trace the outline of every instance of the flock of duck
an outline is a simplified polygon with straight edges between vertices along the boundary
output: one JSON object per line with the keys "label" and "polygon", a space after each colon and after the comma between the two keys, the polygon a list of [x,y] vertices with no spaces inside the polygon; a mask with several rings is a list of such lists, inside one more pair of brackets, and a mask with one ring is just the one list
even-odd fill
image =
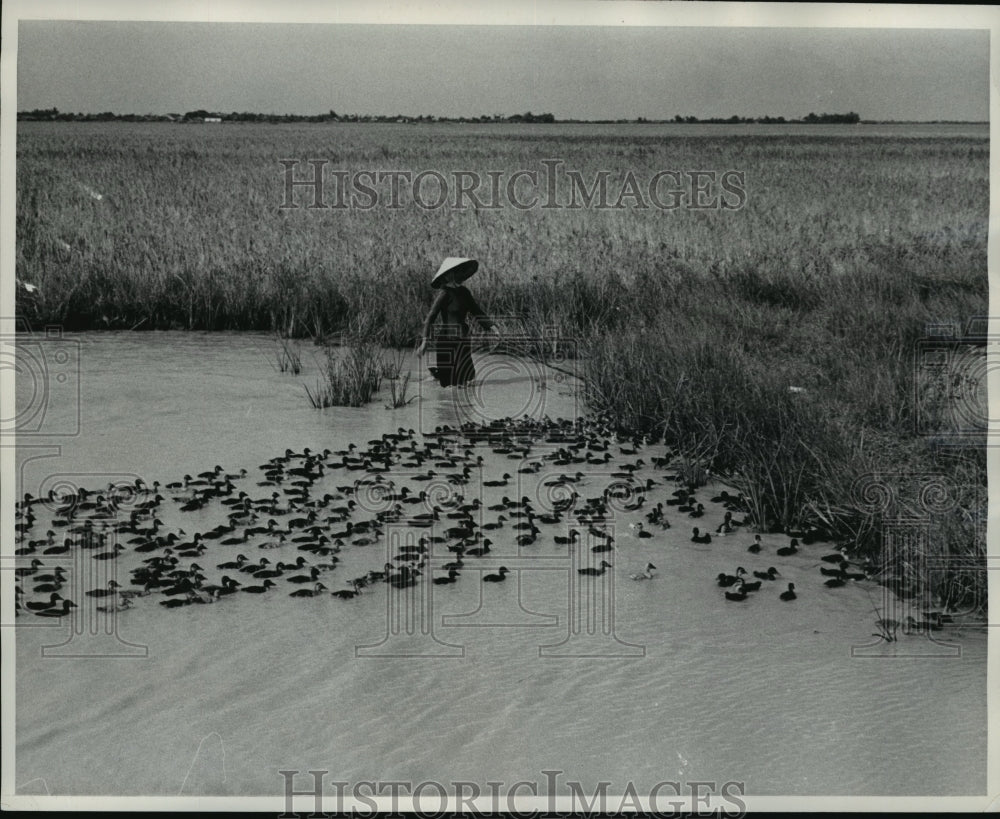
{"label": "flock of duck", "polygon": [[[430,579],[435,585],[455,584],[470,569],[485,583],[502,584],[512,572],[504,565],[488,573],[474,564],[500,544],[521,550],[540,545],[567,546],[585,541],[592,564],[576,569],[581,575],[597,577],[614,570],[622,519],[631,520],[631,545],[655,546],[658,535],[686,517],[700,522],[689,540],[704,547],[725,536],[727,544],[746,542],[757,525],[743,496],[723,491],[709,499],[671,470],[671,453],[643,460],[649,438],[622,438],[608,421],[596,419],[569,421],[507,419],[484,426],[442,427],[425,436],[402,428],[367,443],[335,451],[288,451],[260,465],[254,493],[240,487],[252,480],[245,468],[230,473],[220,467],[167,484],[136,482],[127,511],[113,487],[38,498],[27,495],[16,506],[17,555],[31,561],[17,570],[16,611],[42,617],[66,617],[78,604],[62,594],[70,577],[60,561],[88,556],[96,561],[122,561],[118,579],[82,592],[100,612],[130,609],[139,598],[155,596],[165,609],[212,603],[240,594],[272,595],[284,589],[290,597],[353,599],[379,583],[402,589]],[[331,586],[346,554],[384,543],[386,527],[395,522],[417,531],[381,565]],[[775,567],[748,570],[743,565],[716,578],[728,601],[741,602],[784,578]],[[820,558],[826,587],[834,588],[870,576],[841,549]],[[202,519],[219,509],[226,520],[190,535],[161,521],[169,507]],[[795,532],[773,553],[784,558],[827,538],[821,530]],[[498,479],[483,480],[484,449],[513,463]],[[657,578],[656,555],[641,553],[646,568],[627,575],[636,582]],[[758,533],[744,551],[760,557],[768,551]],[[796,599],[794,582],[775,597],[787,603]],[[429,557],[449,550],[450,560],[430,566]],[[482,485],[491,491],[467,500],[465,493]],[[43,536],[39,519],[46,510],[52,515]],[[721,523],[706,528],[706,520],[722,511]],[[522,497],[486,500],[505,491]],[[534,481],[535,500],[521,492]],[[655,477],[638,477],[639,471],[652,471]]]}

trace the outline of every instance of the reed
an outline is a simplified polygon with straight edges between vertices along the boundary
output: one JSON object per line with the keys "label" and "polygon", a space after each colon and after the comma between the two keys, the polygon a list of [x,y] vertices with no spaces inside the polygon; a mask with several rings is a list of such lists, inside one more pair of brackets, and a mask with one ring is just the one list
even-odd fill
{"label": "reed", "polygon": [[302,366],[301,359],[301,347],[299,341],[276,334],[275,339],[276,348],[275,355],[278,370],[283,373],[288,372],[297,375],[301,373]]}
{"label": "reed", "polygon": [[386,406],[386,409],[398,409],[407,405],[417,398],[414,396],[407,397],[409,385],[412,373],[408,371],[402,378],[389,379],[387,382],[389,389],[389,402]]}
{"label": "reed", "polygon": [[303,384],[309,403],[315,408],[326,408],[334,406],[360,407],[368,404],[381,387],[383,376],[382,354],[379,346],[358,338],[348,340],[345,346],[335,347],[331,345],[324,346],[325,365],[314,389]]}
{"label": "reed", "polygon": [[[961,373],[921,371],[913,362],[926,324],[987,314],[988,141],[984,138],[765,137],[691,136],[648,128],[623,136],[586,128],[468,130],[430,126],[228,126],[211,132],[165,125],[18,123],[16,277],[39,287],[36,293],[17,292],[18,315],[71,329],[158,328],[265,330],[329,342],[346,335],[344,347],[328,346],[310,400],[321,406],[362,403],[377,392],[385,363],[355,339],[397,348],[413,346],[432,295],[427,280],[444,255],[474,255],[482,268],[470,285],[479,301],[505,328],[505,350],[558,364],[559,356],[581,355],[589,406],[618,418],[625,429],[663,435],[696,465],[735,481],[749,498],[761,527],[786,528],[819,522],[858,552],[875,556],[887,517],[860,507],[850,489],[860,474],[939,471],[968,494],[969,519],[937,521],[935,532],[976,563],[985,552],[985,530],[973,522],[985,514],[985,473],[946,458],[922,430],[947,422]],[[662,169],[731,168],[746,171],[748,202],[741,210],[577,209],[282,209],[283,183],[276,157],[330,158],[329,171],[374,168],[490,171],[540,168],[539,159],[556,157],[588,179],[611,166],[646,180]],[[985,589],[985,571],[955,570],[950,595]],[[985,457],[980,447],[966,454],[977,463]]]}

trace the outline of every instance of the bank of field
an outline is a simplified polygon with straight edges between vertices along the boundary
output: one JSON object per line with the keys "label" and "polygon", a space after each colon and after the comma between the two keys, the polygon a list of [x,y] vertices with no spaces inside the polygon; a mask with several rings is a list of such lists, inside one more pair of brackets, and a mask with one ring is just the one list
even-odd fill
{"label": "bank of field", "polygon": [[[741,485],[765,527],[823,525],[857,551],[877,552],[882,520],[857,498],[856,480],[867,473],[944,473],[960,503],[934,519],[930,548],[983,558],[986,472],[981,447],[943,453],[916,434],[923,412],[948,413],[941,403],[957,373],[919,374],[914,355],[926,326],[987,313],[988,144],[985,137],[866,137],[851,129],[822,135],[686,135],[681,129],[631,127],[626,135],[584,126],[535,127],[359,125],[301,126],[69,124],[20,123],[18,136],[17,277],[40,288],[18,304],[31,321],[77,328],[271,329],[303,336],[328,336],[349,327],[394,346],[414,343],[429,299],[428,277],[446,255],[472,255],[482,262],[474,292],[491,313],[518,317],[529,331],[555,333],[580,351],[592,408],[614,414],[626,429],[663,435]],[[620,208],[518,208],[506,199],[506,182],[519,169],[545,173],[544,160],[558,160],[589,184],[606,170],[612,205],[629,170],[642,189],[660,171],[736,171],[744,174],[742,208],[666,209],[625,197]],[[451,183],[458,171],[501,174],[501,208],[420,208],[404,195],[400,209],[388,207],[389,183],[376,186],[383,199],[373,208],[307,208],[313,192],[296,189],[297,210],[280,207],[286,197],[284,160],[298,160],[297,179],[311,174],[307,159],[326,160],[326,204],[337,204],[337,172],[436,171]],[[959,590],[979,584],[976,571],[951,581]],[[897,514],[919,499],[899,498],[883,512]],[[707,196],[733,205],[716,182]],[[434,180],[426,181],[425,202],[437,200]],[[565,176],[558,195],[564,203],[571,196]],[[521,180],[520,199],[530,198],[530,183]]]}

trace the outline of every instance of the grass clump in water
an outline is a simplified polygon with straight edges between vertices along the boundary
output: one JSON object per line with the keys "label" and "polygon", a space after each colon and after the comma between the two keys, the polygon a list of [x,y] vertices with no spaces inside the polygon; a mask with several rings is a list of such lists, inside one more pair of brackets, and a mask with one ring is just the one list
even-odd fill
{"label": "grass clump in water", "polygon": [[333,406],[361,407],[369,403],[381,387],[383,376],[382,350],[377,344],[355,336],[342,346],[324,345],[325,366],[321,368],[322,374],[314,389],[304,385],[308,399],[314,408],[325,408]]}

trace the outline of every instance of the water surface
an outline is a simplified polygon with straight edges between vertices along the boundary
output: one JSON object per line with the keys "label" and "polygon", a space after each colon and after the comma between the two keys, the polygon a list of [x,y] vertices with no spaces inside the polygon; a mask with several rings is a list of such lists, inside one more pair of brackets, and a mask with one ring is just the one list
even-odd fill
{"label": "water surface", "polygon": [[[104,654],[135,654],[144,646],[149,656],[42,657],[43,646],[57,654],[92,652],[98,637],[70,634],[70,625],[17,629],[17,785],[21,793],[154,795],[199,794],[278,795],[284,791],[279,769],[323,769],[339,780],[546,781],[541,771],[557,769],[589,790],[605,779],[620,793],[631,780],[640,793],[662,780],[741,781],[749,794],[980,794],[986,787],[986,641],[976,628],[949,631],[936,642],[914,634],[891,646],[876,645],[873,606],[884,606],[881,588],[868,582],[827,590],[817,567],[828,548],[817,544],[785,559],[774,554],[788,537],[765,534],[763,555],[747,555],[750,533],[734,534],[703,547],[690,542],[690,519],[671,511],[674,527],[641,540],[629,524],[644,520],[638,511],[616,515],[613,567],[603,579],[580,579],[567,550],[552,539],[566,527],[548,527],[532,549],[517,549],[508,530],[494,534],[496,558],[466,569],[456,586],[434,587],[425,616],[401,611],[382,586],[354,600],[291,600],[287,584],[268,596],[238,595],[214,605],[165,610],[148,597],[117,617],[117,638],[99,637]],[[288,449],[339,450],[401,428],[417,431],[526,413],[573,418],[579,407],[572,380],[529,361],[477,355],[485,385],[469,399],[439,388],[412,358],[416,402],[388,411],[381,399],[364,408],[311,409],[301,384],[316,381],[312,347],[303,347],[305,370],[298,377],[276,370],[273,341],[254,335],[156,333],[70,335],[63,340],[80,359],[78,407],[71,381],[45,413],[44,428],[76,434],[22,438],[18,452],[21,490],[38,495],[60,481],[96,488],[132,476],[165,483],[221,465],[228,471],[250,470],[240,487],[255,497],[268,495],[257,466]],[[565,470],[547,464],[537,476],[516,475],[518,463],[479,445],[485,466],[462,491],[490,506],[504,495],[544,498],[539,479]],[[741,605],[725,601],[713,578],[738,566],[778,569],[782,578]],[[333,589],[392,556],[378,544],[343,549],[341,565],[323,579]],[[184,514],[168,494],[160,513],[165,526],[192,534],[221,522],[220,508]],[[254,561],[263,554],[252,544],[212,547],[199,563],[217,581],[216,564],[244,552]],[[581,493],[600,496],[613,468],[585,465]],[[482,584],[478,577],[505,562],[516,570],[504,584]],[[664,480],[648,459],[664,450],[649,446],[637,477]],[[113,564],[121,578],[144,556],[129,551]],[[712,529],[722,520],[722,507],[710,503],[701,526]],[[35,400],[29,378],[17,381],[21,408]],[[652,560],[658,577],[637,583],[629,578]],[[339,472],[322,484],[325,492],[359,477]],[[668,498],[673,482],[649,490],[648,503]],[[504,472],[515,474],[508,487],[481,487]],[[793,581],[800,599],[786,604],[777,597]],[[46,567],[73,562],[46,558]]]}

